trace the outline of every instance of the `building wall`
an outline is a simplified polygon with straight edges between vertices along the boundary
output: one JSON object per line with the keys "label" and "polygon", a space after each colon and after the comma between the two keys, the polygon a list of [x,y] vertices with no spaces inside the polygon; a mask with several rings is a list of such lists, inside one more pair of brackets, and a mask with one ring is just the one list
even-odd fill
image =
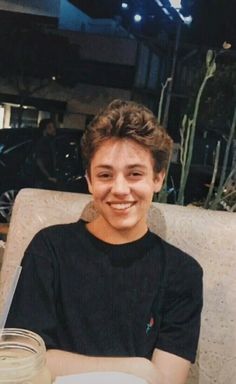
{"label": "building wall", "polygon": [[83,27],[83,26],[90,22],[91,18],[85,14],[72,4],[67,1],[69,0],[61,0],[60,3],[59,25],[59,28],[62,29],[68,30],[79,31],[84,28]]}
{"label": "building wall", "polygon": [[91,60],[115,64],[128,65],[135,65],[137,50],[137,42],[135,39],[114,37],[102,35],[93,35],[79,32],[67,31],[59,32],[68,37],[71,42],[79,45],[80,51],[81,59],[87,60]]}
{"label": "building wall", "polygon": [[6,128],[10,127],[10,107],[9,105],[5,105],[4,108],[4,114],[3,127],[7,127]]}
{"label": "building wall", "polygon": [[26,13],[45,16],[52,17],[59,17],[60,7],[60,0],[34,0],[32,3],[32,0],[0,0],[0,10],[16,12]]}
{"label": "building wall", "polygon": [[[72,44],[79,44],[81,60],[103,63],[135,67],[137,51],[137,42],[135,39],[112,36],[99,35],[73,31],[73,25],[75,27],[80,24],[80,31],[82,23],[89,24],[92,19],[79,10],[66,0],[23,0],[19,1],[9,0],[0,0],[0,10],[19,12],[49,16],[54,17],[58,17],[60,29],[55,32],[67,36]],[[132,90],[127,90],[102,86],[98,86],[87,84],[79,84],[73,87],[63,87],[55,82],[51,82],[50,86],[44,88],[31,96],[34,97],[66,102],[67,106],[62,125],[68,127],[84,128],[87,117],[95,114],[108,103],[115,98],[130,99]],[[16,95],[17,91],[7,81],[7,79],[0,79],[0,93]]]}
{"label": "building wall", "polygon": [[119,98],[129,100],[131,97],[131,91],[119,89],[97,86],[86,84],[77,84],[77,86],[73,88],[65,88],[54,83],[51,87],[41,90],[36,96],[50,99],[67,102],[67,108],[61,126],[73,128],[84,129],[87,117],[94,115],[103,107],[114,99]]}
{"label": "building wall", "polygon": [[[78,84],[72,88],[62,86],[52,81],[50,85],[33,94],[32,97],[34,97],[52,100],[66,102],[67,106],[61,126],[64,127],[84,129],[87,117],[94,115],[107,104],[114,99],[119,98],[129,100],[131,97],[131,91],[120,89],[111,88],[86,84]],[[15,89],[9,86],[5,81],[0,78],[0,93],[15,95],[17,94]],[[5,118],[4,125],[5,127],[9,126],[9,116]]]}

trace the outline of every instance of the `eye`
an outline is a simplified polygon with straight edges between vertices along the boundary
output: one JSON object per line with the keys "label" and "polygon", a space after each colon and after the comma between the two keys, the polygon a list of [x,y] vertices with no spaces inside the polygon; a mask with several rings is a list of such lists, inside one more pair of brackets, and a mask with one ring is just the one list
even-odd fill
{"label": "eye", "polygon": [[100,173],[96,176],[100,179],[106,180],[111,178],[112,176],[113,175],[107,172],[102,172]]}
{"label": "eye", "polygon": [[131,173],[130,171],[129,177],[136,179],[138,179],[142,177],[143,176],[143,172],[139,171],[132,171]]}

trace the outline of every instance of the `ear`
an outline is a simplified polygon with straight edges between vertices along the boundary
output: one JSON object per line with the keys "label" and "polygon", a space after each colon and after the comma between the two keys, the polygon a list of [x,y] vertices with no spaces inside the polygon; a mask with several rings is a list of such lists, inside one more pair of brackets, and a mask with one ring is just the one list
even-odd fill
{"label": "ear", "polygon": [[154,179],[154,192],[156,193],[160,191],[162,187],[165,177],[165,171],[163,170],[155,174]]}
{"label": "ear", "polygon": [[91,194],[93,194],[92,190],[92,186],[90,177],[87,171],[86,170],[85,177],[88,185],[88,189]]}

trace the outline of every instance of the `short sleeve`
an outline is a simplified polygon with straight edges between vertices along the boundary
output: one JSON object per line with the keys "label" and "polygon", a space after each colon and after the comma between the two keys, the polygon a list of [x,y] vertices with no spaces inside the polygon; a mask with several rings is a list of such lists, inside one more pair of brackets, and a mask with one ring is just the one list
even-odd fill
{"label": "short sleeve", "polygon": [[173,263],[173,266],[169,269],[163,296],[162,311],[159,334],[156,345],[156,348],[179,356],[193,363],[195,361],[200,329],[200,319],[203,302],[202,295],[202,281],[203,271],[199,264],[190,256],[184,254],[177,263]]}
{"label": "short sleeve", "polygon": [[28,329],[37,333],[43,338],[47,348],[55,348],[57,336],[56,317],[56,302],[55,298],[56,282],[56,276],[55,263],[53,259],[53,249],[41,230],[34,238],[28,247],[22,261],[22,271],[17,286],[7,320],[6,326]]}

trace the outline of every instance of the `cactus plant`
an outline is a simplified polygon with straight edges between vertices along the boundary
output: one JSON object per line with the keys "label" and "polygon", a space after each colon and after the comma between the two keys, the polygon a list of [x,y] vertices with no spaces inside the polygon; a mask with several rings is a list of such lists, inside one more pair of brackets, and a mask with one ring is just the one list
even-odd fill
{"label": "cactus plant", "polygon": [[[192,118],[186,116],[183,120],[182,125],[182,136],[183,134],[182,143],[182,163],[179,193],[178,192],[177,204],[184,205],[184,194],[191,163],[196,127],[199,110],[202,95],[208,80],[214,76],[216,69],[216,60],[215,62],[216,55],[214,51],[208,50],[206,57],[206,70],[205,75],[198,92],[195,103],[194,110]],[[185,126],[187,122],[187,129],[185,134]]]}

